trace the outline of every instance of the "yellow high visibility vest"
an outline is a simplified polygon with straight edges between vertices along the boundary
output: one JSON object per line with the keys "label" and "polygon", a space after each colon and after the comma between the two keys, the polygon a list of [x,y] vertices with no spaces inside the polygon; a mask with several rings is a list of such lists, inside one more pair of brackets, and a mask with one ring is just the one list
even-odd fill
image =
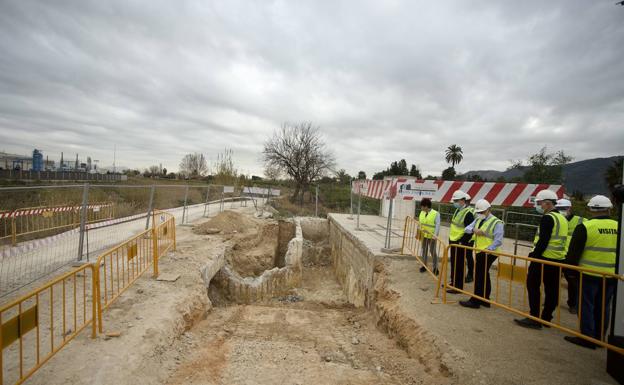
{"label": "yellow high visibility vest", "polygon": [[[579,266],[589,268],[607,273],[615,273],[617,240],[618,236],[618,225],[617,221],[610,219],[593,219],[583,222],[587,232],[587,238],[585,246],[579,262]],[[590,275],[599,276],[599,274],[585,273]]]}
{"label": "yellow high visibility vest", "polygon": [[568,221],[568,236],[566,240],[566,245],[565,250],[566,254],[569,247],[570,241],[573,233],[575,229],[578,225],[583,223],[584,220],[585,222],[585,218],[575,215]]}
{"label": "yellow high visibility vest", "polygon": [[[475,244],[474,247],[480,250],[484,250],[492,244],[494,240],[494,230],[497,223],[505,223],[493,215],[488,218],[486,219],[482,226],[481,223],[485,220],[481,219],[477,219],[473,230],[480,229],[484,231],[486,235],[473,235],[473,240],[475,240]],[[499,252],[500,246],[494,250]]]}
{"label": "yellow high visibility vest", "polygon": [[461,209],[456,209],[451,220],[450,230],[449,235],[449,239],[452,241],[457,241],[463,236],[464,232],[464,221],[466,216],[469,212],[471,213],[475,212],[473,208],[467,206]]}
{"label": "yellow high visibility vest", "polygon": [[[545,258],[556,260],[564,260],[566,253],[566,243],[568,231],[568,221],[563,215],[555,211],[551,211],[546,214],[553,218],[554,224],[548,244],[542,256]],[[534,239],[534,251],[535,246],[539,240],[539,228]]]}
{"label": "yellow high visibility vest", "polygon": [[435,221],[438,214],[437,210],[431,209],[428,214],[421,210],[419,217],[419,221],[421,225],[421,229],[423,230],[423,237],[430,239],[435,232]]}

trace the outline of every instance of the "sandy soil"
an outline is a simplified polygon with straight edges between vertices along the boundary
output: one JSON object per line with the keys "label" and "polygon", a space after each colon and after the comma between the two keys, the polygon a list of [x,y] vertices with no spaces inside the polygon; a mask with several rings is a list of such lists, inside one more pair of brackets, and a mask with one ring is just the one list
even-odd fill
{"label": "sandy soil", "polygon": [[207,319],[199,323],[187,333],[190,343],[199,348],[189,350],[181,359],[182,363],[167,382],[171,385],[184,384],[430,384],[445,383],[444,379],[436,379],[427,374],[423,365],[412,359],[390,339],[376,329],[372,314],[362,309],[356,309],[347,304],[330,267],[311,267],[304,269],[304,285],[297,292],[266,304],[221,307],[213,309]]}
{"label": "sandy soil", "polygon": [[429,275],[417,273],[419,265],[414,259],[398,258],[387,258],[377,267],[385,281],[382,286],[378,279],[379,297],[376,302],[376,312],[379,318],[379,325],[403,343],[409,352],[434,370],[448,370],[459,384],[564,384],[595,385],[616,383],[606,372],[606,349],[590,350],[581,348],[563,340],[564,334],[553,329],[529,330],[513,325],[514,316],[500,309],[492,308],[470,309],[464,308],[453,302],[466,297],[461,295],[448,295],[449,305],[432,303],[435,286]]}
{"label": "sandy soil", "polygon": [[446,383],[448,379],[427,375],[427,369],[376,328],[373,313],[348,305],[329,266],[309,266],[305,268],[303,285],[289,295],[258,305],[217,307],[211,310],[207,294],[198,270],[223,249],[229,237],[222,235],[195,235],[188,226],[179,226],[178,231],[178,250],[162,259],[161,272],[181,274],[176,282],[159,282],[146,275],[138,280],[104,315],[104,332],[119,332],[121,336],[111,338],[101,335],[93,341],[84,332],[26,381],[31,384],[118,384],[122,385],[151,384],[315,384],[321,383],[352,384],[429,384]]}
{"label": "sandy soil", "polygon": [[[178,345],[182,334],[196,322],[204,317],[210,306],[204,285],[199,272],[201,267],[223,252],[224,244],[221,238],[192,234],[190,226],[177,226],[178,251],[169,253],[160,260],[160,272],[180,274],[180,278],[173,282],[156,281],[147,273],[135,282],[104,314],[104,333],[93,340],[84,332],[72,341],[29,379],[26,383],[39,384],[116,384],[127,385],[164,383],[177,365]],[[109,338],[104,334],[112,332],[121,333],[119,337]]]}
{"label": "sandy soil", "polygon": [[[121,336],[111,338],[101,335],[94,341],[84,332],[40,369],[27,383],[40,384],[321,384],[613,384],[604,370],[605,350],[590,351],[565,343],[561,334],[553,330],[532,331],[513,327],[512,316],[497,309],[470,310],[454,305],[431,304],[433,285],[428,275],[417,273],[417,261],[403,258],[387,258],[376,264],[375,303],[373,311],[353,308],[347,302],[328,262],[322,255],[326,245],[308,245],[302,286],[288,295],[265,303],[212,307],[199,271],[234,240],[233,234],[202,235],[193,233],[191,226],[178,226],[178,251],[161,258],[161,272],[181,274],[175,282],[157,282],[146,273],[104,314],[104,332],[119,332]],[[240,208],[251,216],[251,208]]]}

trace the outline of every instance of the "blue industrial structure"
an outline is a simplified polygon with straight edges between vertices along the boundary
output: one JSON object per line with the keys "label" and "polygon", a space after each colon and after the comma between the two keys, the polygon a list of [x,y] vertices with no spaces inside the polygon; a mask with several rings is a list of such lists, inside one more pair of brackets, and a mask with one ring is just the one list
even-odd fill
{"label": "blue industrial structure", "polygon": [[32,170],[35,171],[44,171],[43,155],[41,151],[37,149],[34,149],[33,153],[32,162]]}

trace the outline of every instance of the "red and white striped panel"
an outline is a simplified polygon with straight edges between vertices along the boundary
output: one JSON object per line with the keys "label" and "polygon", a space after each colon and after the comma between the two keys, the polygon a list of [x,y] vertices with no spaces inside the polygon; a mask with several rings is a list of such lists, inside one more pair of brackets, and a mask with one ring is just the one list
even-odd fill
{"label": "red and white striped panel", "polygon": [[[45,212],[56,212],[77,211],[81,209],[81,206],[66,206],[62,207],[43,208],[31,209],[21,209],[10,211],[0,212],[0,219],[5,218],[17,217],[24,216],[39,215]],[[112,206],[112,202],[108,204],[99,204],[87,205],[87,209],[101,208],[108,207]]]}
{"label": "red and white striped panel", "polygon": [[[367,186],[366,191],[361,193],[364,196],[376,199],[382,199],[384,193],[391,183],[391,180],[366,180],[366,184]],[[352,192],[357,194],[358,190],[357,186],[358,186],[357,180],[352,183]]]}
{"label": "red and white striped panel", "polygon": [[[432,183],[437,185],[438,189],[432,201],[446,203],[451,202],[451,195],[458,189],[470,194],[473,203],[480,199],[487,199],[492,205],[501,206],[518,206],[531,207],[534,205],[530,202],[530,198],[535,196],[540,191],[546,189],[554,191],[560,199],[562,198],[565,191],[562,185],[491,182],[450,181],[437,180]],[[393,181],[389,180],[368,180],[368,191],[362,195],[377,199],[383,198],[385,191],[389,188],[391,183],[397,184],[408,182],[412,184],[424,183],[424,180],[419,180],[404,178],[398,178]],[[403,198],[407,200],[413,199],[412,197]]]}
{"label": "red and white striped panel", "polygon": [[474,202],[480,199],[487,199],[492,205],[501,206],[518,206],[531,207],[534,205],[530,202],[530,198],[535,196],[540,191],[546,189],[554,191],[559,198],[563,198],[564,188],[562,185],[514,183],[490,182],[445,181],[436,181],[439,187],[434,199],[436,202],[451,202],[452,193],[459,189],[469,194]]}

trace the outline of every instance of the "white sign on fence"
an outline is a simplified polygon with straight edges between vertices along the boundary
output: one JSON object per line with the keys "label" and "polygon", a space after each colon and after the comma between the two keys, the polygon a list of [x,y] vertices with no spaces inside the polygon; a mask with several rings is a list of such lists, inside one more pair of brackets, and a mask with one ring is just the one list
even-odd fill
{"label": "white sign on fence", "polygon": [[256,187],[245,187],[242,191],[246,194],[250,194],[264,196],[271,194],[269,195],[273,196],[280,196],[280,190],[278,189],[272,189]]}
{"label": "white sign on fence", "polygon": [[223,189],[223,193],[233,193],[234,191],[234,187],[232,186],[224,186]]}
{"label": "white sign on fence", "polygon": [[398,184],[398,194],[405,200],[412,200],[419,201],[423,198],[434,198],[435,194],[437,193],[438,187],[432,180],[426,180],[421,182],[409,181],[402,183]]}

